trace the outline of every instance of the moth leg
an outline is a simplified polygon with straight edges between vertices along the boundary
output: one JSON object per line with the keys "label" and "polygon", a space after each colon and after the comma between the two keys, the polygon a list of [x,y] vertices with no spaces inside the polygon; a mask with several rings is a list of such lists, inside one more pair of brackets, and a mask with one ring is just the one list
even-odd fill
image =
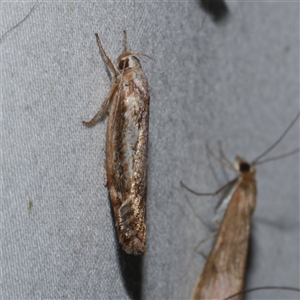
{"label": "moth leg", "polygon": [[206,262],[208,255],[205,255],[201,250],[200,254]]}
{"label": "moth leg", "polygon": [[211,193],[202,193],[196,192],[188,187],[181,181],[180,182],[181,186],[190,192],[196,195],[201,196],[215,196],[225,189],[231,186],[237,182],[238,178],[236,178],[231,181],[230,181],[216,191]]}
{"label": "moth leg", "polygon": [[108,186],[107,179],[106,163],[107,162],[104,162],[103,168],[103,172],[104,186],[107,187]]}
{"label": "moth leg", "polygon": [[103,57],[106,64],[112,72],[113,76],[112,80],[114,79],[115,83],[117,80],[117,75],[118,75],[111,61],[107,55],[106,54],[103,48],[99,37],[97,33],[95,34],[97,43],[100,51]]}
{"label": "moth leg", "polygon": [[218,161],[230,169],[236,172],[237,172],[237,171],[228,160],[223,158],[225,157],[222,157],[220,158],[216,156],[210,148],[207,142],[206,143],[206,148],[209,154],[213,157]]}
{"label": "moth leg", "polygon": [[220,223],[219,219],[215,218],[213,220],[216,227],[219,228],[220,224]]}
{"label": "moth leg", "polygon": [[229,165],[233,168],[234,168],[234,167],[224,153],[222,146],[222,145],[221,141],[218,141],[220,156],[221,154],[221,159],[223,160]]}
{"label": "moth leg", "polygon": [[116,82],[112,84],[108,93],[100,108],[98,110],[94,117],[89,121],[83,121],[83,124],[87,126],[92,126],[96,123],[99,118],[102,119],[105,114],[105,113],[107,110],[108,103],[112,98],[119,83],[117,82]]}
{"label": "moth leg", "polygon": [[214,238],[216,236],[217,232],[216,230],[215,232],[211,233],[203,239],[201,240],[200,241],[195,248],[196,253],[197,251],[197,249],[204,243],[212,238]]}
{"label": "moth leg", "polygon": [[100,51],[106,64],[109,68],[111,71],[113,75],[111,81],[111,86],[109,91],[105,99],[95,115],[90,121],[83,121],[83,125],[84,124],[88,126],[92,126],[96,123],[99,118],[101,119],[103,118],[109,104],[110,99],[111,100],[114,93],[119,83],[118,79],[118,75],[111,61],[107,55],[106,54],[103,48],[99,37],[97,33],[95,34],[97,43]]}

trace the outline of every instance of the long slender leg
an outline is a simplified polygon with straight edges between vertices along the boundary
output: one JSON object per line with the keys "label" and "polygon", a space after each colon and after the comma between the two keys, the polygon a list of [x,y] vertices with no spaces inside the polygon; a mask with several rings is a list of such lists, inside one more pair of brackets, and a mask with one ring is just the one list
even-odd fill
{"label": "long slender leg", "polygon": [[220,158],[216,156],[210,148],[209,149],[208,143],[206,143],[206,147],[208,152],[218,161],[230,169],[236,172],[238,171],[233,167],[231,163],[226,161],[224,158]]}
{"label": "long slender leg", "polygon": [[117,73],[111,61],[107,55],[106,54],[103,48],[99,37],[97,33],[95,34],[97,42],[97,43],[99,47],[99,49],[105,61],[105,62],[108,66],[113,74],[113,78],[116,79],[113,81],[116,81],[117,77]]}
{"label": "long slender leg", "polygon": [[117,87],[119,83],[117,77],[118,75],[111,61],[107,55],[106,54],[103,48],[99,37],[97,33],[95,34],[97,43],[100,51],[106,64],[109,68],[111,71],[113,75],[111,82],[111,86],[109,91],[101,106],[98,110],[94,117],[89,121],[83,121],[83,124],[87,126],[92,126],[96,123],[99,118],[102,119],[105,114],[106,111],[109,104],[109,102],[114,94]]}
{"label": "long slender leg", "polygon": [[226,156],[224,153],[222,146],[222,145],[221,141],[218,141],[220,156],[221,154],[221,159],[222,159],[227,162],[228,165],[230,165],[234,168],[230,161]]}
{"label": "long slender leg", "polygon": [[216,230],[215,232],[211,233],[204,238],[205,239],[200,240],[198,244],[197,245],[194,250],[196,251],[201,245],[212,238],[214,238],[216,236],[217,232]]}
{"label": "long slender leg", "polygon": [[110,89],[106,97],[101,106],[98,110],[94,117],[89,121],[83,121],[83,124],[87,126],[92,126],[96,123],[98,119],[102,119],[107,109],[108,103],[111,99],[114,94],[115,91],[118,86],[118,84],[120,83],[116,82],[112,84]]}
{"label": "long slender leg", "polygon": [[188,187],[181,181],[180,182],[181,186],[190,192],[196,195],[201,196],[214,196],[218,194],[222,191],[230,186],[234,185],[237,182],[238,178],[233,179],[235,180],[230,181],[216,191],[211,193],[200,193],[196,192]]}

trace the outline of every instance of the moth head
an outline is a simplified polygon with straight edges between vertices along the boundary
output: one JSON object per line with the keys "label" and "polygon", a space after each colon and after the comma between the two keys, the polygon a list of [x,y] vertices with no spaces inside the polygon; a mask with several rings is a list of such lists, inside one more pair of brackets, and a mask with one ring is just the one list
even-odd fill
{"label": "moth head", "polygon": [[246,172],[254,173],[255,171],[255,169],[254,164],[248,162],[244,159],[238,156],[236,156],[235,161],[235,169],[240,173],[248,173]]}
{"label": "moth head", "polygon": [[141,65],[139,59],[135,56],[133,55],[133,51],[128,51],[123,53],[118,57],[117,62],[117,67],[120,72],[122,72],[128,69],[133,68],[141,68]]}

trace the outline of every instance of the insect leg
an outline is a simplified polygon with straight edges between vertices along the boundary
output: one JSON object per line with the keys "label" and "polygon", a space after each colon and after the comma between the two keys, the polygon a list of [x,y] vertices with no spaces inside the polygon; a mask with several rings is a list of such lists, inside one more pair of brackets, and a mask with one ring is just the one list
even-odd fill
{"label": "insect leg", "polygon": [[230,181],[216,191],[211,193],[202,193],[196,192],[188,187],[181,181],[180,182],[181,186],[190,192],[196,195],[201,196],[214,196],[218,194],[222,191],[230,186],[234,185],[237,182],[238,178],[236,178],[231,181]]}
{"label": "insect leg", "polygon": [[113,74],[113,78],[116,83],[117,75],[118,75],[111,61],[107,55],[106,54],[103,48],[99,37],[97,33],[95,34],[98,46],[101,53],[103,57],[105,62]]}
{"label": "insect leg", "polygon": [[221,153],[222,157],[220,158],[216,156],[210,148],[207,142],[206,143],[206,148],[209,154],[213,155],[211,156],[213,157],[218,161],[230,169],[236,172],[237,172],[237,171],[232,164],[228,161],[227,160],[222,154],[222,151]]}
{"label": "insect leg", "polygon": [[112,98],[119,83],[117,82],[116,82],[112,84],[110,89],[106,97],[98,111],[93,118],[89,121],[83,121],[83,124],[87,126],[92,126],[96,123],[99,118],[102,119],[107,109],[108,103],[111,99]]}

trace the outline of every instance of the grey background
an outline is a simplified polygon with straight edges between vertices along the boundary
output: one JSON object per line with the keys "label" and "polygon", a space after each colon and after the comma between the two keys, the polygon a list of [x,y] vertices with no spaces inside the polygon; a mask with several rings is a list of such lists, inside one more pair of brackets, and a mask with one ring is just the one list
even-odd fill
{"label": "grey background", "polygon": [[[218,152],[218,140],[222,140],[225,153],[231,160],[238,154],[249,160],[254,159],[275,141],[299,111],[299,2],[227,2],[230,13],[227,22],[215,23],[208,15],[203,25],[205,13],[196,1],[65,2],[50,3],[41,1],[26,21],[1,39],[1,183],[1,299],[131,299],[130,282],[135,285],[144,299],[187,299],[205,260],[199,252],[209,253],[210,241],[195,249],[197,244],[209,234],[214,206],[218,199],[197,197],[180,188],[180,180],[199,191],[213,191],[235,176],[206,154],[205,140]],[[131,264],[130,259],[119,254],[107,191],[103,183],[103,170],[106,121],[90,129],[80,123],[92,117],[108,92],[110,81],[93,34],[98,32],[107,53],[114,63],[122,49],[122,29],[127,30],[129,48],[149,54],[155,61],[144,59],[143,68],[148,78],[151,91],[147,215],[147,250],[141,262]],[[256,210],[253,216],[250,263],[247,273],[247,287],[267,285],[285,285],[299,287],[299,155],[257,167],[258,194]],[[1,35],[25,17],[34,2],[1,2]],[[284,153],[299,146],[299,121],[293,129],[272,155]],[[300,294],[287,292],[265,291],[247,295],[246,299],[296,299]],[[142,280],[136,280],[123,273],[125,268],[141,274]],[[29,200],[34,204],[28,212]]]}

